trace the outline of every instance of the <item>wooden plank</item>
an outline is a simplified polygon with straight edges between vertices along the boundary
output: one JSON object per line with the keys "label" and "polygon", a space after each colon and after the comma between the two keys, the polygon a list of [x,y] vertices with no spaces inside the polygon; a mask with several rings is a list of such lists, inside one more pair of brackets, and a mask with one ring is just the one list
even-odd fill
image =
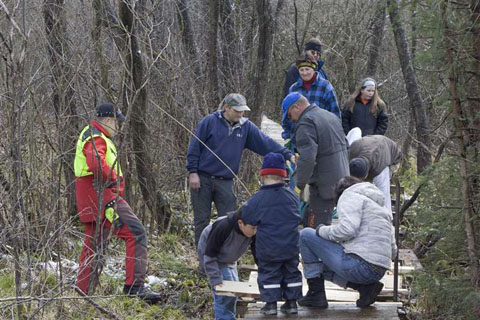
{"label": "wooden plank", "polygon": [[421,270],[424,268],[423,267],[413,251],[414,250],[408,249],[400,249],[399,252],[399,260],[402,261],[404,266],[408,266],[412,267],[416,270]]}
{"label": "wooden plank", "polygon": [[[337,320],[358,319],[399,319],[397,309],[403,305],[400,303],[391,303],[377,302],[369,308],[357,308],[355,303],[335,302],[329,302],[329,307],[326,309],[299,307],[299,311],[298,315],[286,315],[280,312],[281,303],[278,304],[278,313],[277,318],[289,318],[291,317],[303,319],[333,319]],[[243,319],[255,319],[272,318],[264,316],[259,312],[263,304],[255,303],[257,304],[250,304],[248,310]]]}
{"label": "wooden plank", "polygon": [[277,123],[271,120],[263,114],[260,127],[262,131],[263,132],[268,136],[283,146],[286,142],[281,136],[283,129],[280,124]]}

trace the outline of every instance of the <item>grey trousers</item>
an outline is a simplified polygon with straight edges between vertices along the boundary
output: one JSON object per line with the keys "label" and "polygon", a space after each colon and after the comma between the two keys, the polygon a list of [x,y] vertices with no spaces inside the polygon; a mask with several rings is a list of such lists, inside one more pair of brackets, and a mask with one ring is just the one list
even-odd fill
{"label": "grey trousers", "polygon": [[221,179],[199,174],[200,180],[200,189],[195,191],[191,189],[191,199],[194,215],[195,239],[195,243],[197,247],[203,229],[210,223],[212,207],[212,201],[215,205],[219,217],[237,209],[237,202],[236,197],[233,191],[233,179]]}
{"label": "grey trousers", "polygon": [[316,228],[320,224],[326,225],[330,225],[332,221],[333,201],[333,192],[326,192],[326,190],[320,190],[316,185],[310,184],[309,187],[310,196],[308,209],[303,219],[303,223],[304,227]]}

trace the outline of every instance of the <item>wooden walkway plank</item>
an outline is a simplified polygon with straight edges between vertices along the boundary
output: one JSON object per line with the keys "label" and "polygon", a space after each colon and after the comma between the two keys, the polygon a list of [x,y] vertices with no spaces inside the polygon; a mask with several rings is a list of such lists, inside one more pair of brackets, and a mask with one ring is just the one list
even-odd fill
{"label": "wooden walkway plank", "polygon": [[[335,302],[329,302],[329,306],[327,309],[311,308],[299,307],[299,313],[296,315],[286,315],[280,312],[281,303],[278,304],[278,314],[276,318],[318,319],[342,320],[359,319],[384,319],[397,320],[399,319],[397,309],[403,305],[399,302],[378,302],[367,308],[360,308],[356,307],[355,303]],[[263,304],[255,303],[257,304],[249,304],[248,310],[242,319],[271,319],[273,316],[265,316],[260,313],[260,309]]]}

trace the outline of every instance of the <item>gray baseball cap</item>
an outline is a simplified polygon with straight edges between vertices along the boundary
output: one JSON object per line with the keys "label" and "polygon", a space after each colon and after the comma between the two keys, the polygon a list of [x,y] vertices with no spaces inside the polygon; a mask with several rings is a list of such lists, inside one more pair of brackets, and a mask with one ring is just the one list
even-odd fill
{"label": "gray baseball cap", "polygon": [[232,108],[236,111],[250,111],[250,109],[247,105],[246,102],[246,98],[242,95],[238,93],[231,93],[226,95],[222,102],[222,106],[228,105],[227,106],[231,108]]}

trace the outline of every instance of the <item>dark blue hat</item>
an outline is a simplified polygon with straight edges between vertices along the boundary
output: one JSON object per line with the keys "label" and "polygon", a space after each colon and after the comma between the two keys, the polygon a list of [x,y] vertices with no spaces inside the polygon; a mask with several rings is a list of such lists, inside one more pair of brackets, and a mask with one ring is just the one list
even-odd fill
{"label": "dark blue hat", "polygon": [[125,121],[125,116],[120,112],[122,111],[115,111],[113,104],[109,103],[104,103],[97,107],[97,116],[100,117],[106,117],[115,118],[121,121]]}
{"label": "dark blue hat", "polygon": [[350,175],[356,177],[360,179],[365,179],[368,175],[370,167],[370,164],[368,159],[361,157],[357,158],[353,158],[349,163],[350,171]]}
{"label": "dark blue hat", "polygon": [[263,163],[260,172],[260,176],[271,175],[286,177],[286,167],[284,158],[281,154],[277,153],[269,153],[264,156],[264,158]]}
{"label": "dark blue hat", "polygon": [[282,124],[288,116],[288,110],[290,107],[291,106],[300,99],[302,95],[298,92],[294,92],[290,93],[283,99],[282,104]]}

